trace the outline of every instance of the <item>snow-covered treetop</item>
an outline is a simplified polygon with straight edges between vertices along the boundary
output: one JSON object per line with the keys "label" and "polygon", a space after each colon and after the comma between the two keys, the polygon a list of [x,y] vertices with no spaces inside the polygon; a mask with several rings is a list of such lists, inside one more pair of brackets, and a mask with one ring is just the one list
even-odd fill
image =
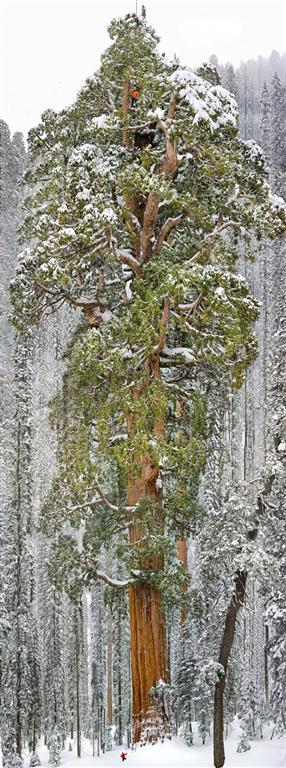
{"label": "snow-covered treetop", "polygon": [[[103,56],[100,71],[85,84],[74,105],[58,114],[49,109],[30,135],[31,166],[25,219],[21,232],[23,247],[12,288],[14,323],[21,329],[66,304],[82,313],[83,327],[71,351],[65,406],[60,396],[55,406],[57,425],[62,424],[64,446],[60,474],[55,484],[52,510],[58,509],[58,498],[69,516],[72,507],[86,503],[99,462],[112,462],[124,472],[134,472],[134,457],[146,455],[173,478],[167,487],[172,499],[169,510],[180,509],[184,527],[194,500],[205,458],[207,426],[206,392],[215,386],[239,386],[257,350],[252,327],[259,309],[247,283],[236,274],[235,266],[242,241],[246,255],[253,256],[253,234],[275,236],[286,229],[286,209],[272,203],[261,151],[239,139],[237,128],[237,110],[234,98],[211,77],[206,78],[174,63],[169,66],[156,50],[157,38],[145,22],[130,16],[112,24],[113,43]],[[60,419],[69,407],[69,435]],[[182,416],[175,416],[177,403],[183,401]],[[163,434],[156,429],[160,418],[166,427]],[[132,413],[127,434],[125,417]],[[53,525],[53,516],[47,515],[48,527]],[[170,526],[180,526],[172,519]]]}
{"label": "snow-covered treetop", "polygon": [[201,121],[207,123],[211,130],[215,130],[227,125],[237,128],[238,109],[237,104],[233,96],[218,84],[214,85],[196,74],[191,69],[180,67],[171,75],[171,81],[178,90],[179,96],[189,104],[194,114],[193,119],[193,125]]}

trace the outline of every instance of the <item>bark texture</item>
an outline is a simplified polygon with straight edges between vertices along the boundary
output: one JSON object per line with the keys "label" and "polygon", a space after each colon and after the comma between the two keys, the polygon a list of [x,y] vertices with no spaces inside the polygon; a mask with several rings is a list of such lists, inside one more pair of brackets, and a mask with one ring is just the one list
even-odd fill
{"label": "bark texture", "polygon": [[[151,698],[150,691],[160,680],[168,683],[169,679],[166,626],[161,604],[160,592],[152,582],[143,579],[129,588],[133,722],[133,742],[156,741],[158,737],[170,730],[170,716],[164,696],[160,702]],[[182,220],[180,216],[165,223],[160,232],[156,232],[158,220],[160,197],[158,193],[151,191],[147,197],[143,195],[125,196],[125,224],[133,243],[133,254],[129,259],[129,264],[134,275],[138,276],[141,272],[141,265],[149,259],[155,246],[158,253],[172,229]],[[136,477],[130,477],[128,484],[128,506],[136,506],[143,499],[148,497],[157,503],[154,524],[157,531],[164,531],[164,515],[162,507],[162,491],[159,482],[159,466],[153,463],[149,454],[135,457],[138,473]],[[164,162],[155,169],[155,173],[171,178],[176,174],[178,166],[177,152],[174,141],[170,139],[169,132],[176,107],[176,93],[170,103],[166,123],[158,121],[164,136],[166,149]],[[170,313],[170,301],[166,297],[160,323],[158,344],[145,362],[146,375],[143,386],[148,388],[148,380],[160,377],[160,354],[165,345]],[[144,525],[137,513],[133,523],[129,527],[129,540],[131,545],[136,545],[143,550],[140,565],[143,575],[145,571],[155,573],[162,571],[164,567],[163,556],[148,556],[143,539]],[[128,78],[122,83],[122,106],[123,120],[127,123],[130,104]],[[133,144],[130,130],[123,128],[123,145],[129,149]],[[159,418],[154,426],[154,434],[158,436],[164,433],[164,418]],[[117,250],[117,259],[126,263],[126,255]],[[132,418],[127,413],[127,425],[128,431],[133,428]],[[135,399],[138,392],[135,388],[133,394]]]}
{"label": "bark texture", "polygon": [[112,673],[113,661],[113,652],[112,629],[112,617],[111,610],[109,607],[108,611],[107,630],[107,720],[109,725],[111,726],[113,722],[113,677]]}
{"label": "bark texture", "polygon": [[167,664],[167,647],[165,623],[161,610],[159,591],[149,584],[141,585],[130,590],[131,659],[133,718],[133,739],[134,743],[156,741],[160,735],[170,730],[170,721],[169,714],[166,710],[163,701],[158,704],[153,702],[149,690],[160,681],[169,682],[169,674]]}
{"label": "bark texture", "polygon": [[[169,679],[166,626],[164,614],[162,610],[160,592],[153,584],[146,581],[129,588],[131,648],[133,730],[133,742],[153,742],[170,729],[170,717],[164,701],[154,702],[149,691],[161,680],[168,683]],[[141,473],[135,478],[130,478],[128,486],[128,504],[133,507],[146,496],[154,500],[157,505],[155,525],[163,530],[164,518],[162,507],[162,490],[157,482],[159,475],[159,466],[153,463],[149,455],[137,458]],[[137,518],[129,529],[130,544],[138,543],[142,548],[141,568],[143,572],[147,570],[155,573],[162,570],[164,566],[163,557],[145,555],[144,542],[140,543],[144,529]],[[150,376],[160,376],[159,349],[164,337],[168,303],[166,303],[163,311],[161,328],[162,338],[159,342],[156,354],[145,363]],[[163,420],[158,420],[156,426],[156,434],[162,434],[164,427]]]}
{"label": "bark texture", "polygon": [[214,707],[214,736],[213,740],[214,748],[214,764],[215,768],[222,768],[225,762],[224,739],[224,714],[223,710],[225,682],[228,663],[234,639],[236,622],[237,617],[239,610],[244,603],[245,597],[247,574],[245,571],[238,571],[235,576],[234,581],[234,591],[231,602],[227,610],[223,635],[220,647],[218,662],[222,665],[224,672],[220,676],[215,686]]}
{"label": "bark texture", "polygon": [[[130,98],[129,97],[129,82],[127,77],[123,82],[122,87],[122,109],[123,119],[127,119],[128,115]],[[128,130],[124,129],[123,132],[123,146],[130,148],[132,145],[132,140],[130,134]]]}
{"label": "bark texture", "polygon": [[[182,570],[186,573],[188,573],[188,544],[187,539],[181,539],[177,541],[177,553],[178,559],[182,565]],[[181,632],[184,637],[187,633],[187,625],[188,611],[186,603],[183,602],[181,609],[180,617],[181,625]],[[187,595],[188,589],[187,584],[184,584],[181,589],[182,589],[182,596]]]}

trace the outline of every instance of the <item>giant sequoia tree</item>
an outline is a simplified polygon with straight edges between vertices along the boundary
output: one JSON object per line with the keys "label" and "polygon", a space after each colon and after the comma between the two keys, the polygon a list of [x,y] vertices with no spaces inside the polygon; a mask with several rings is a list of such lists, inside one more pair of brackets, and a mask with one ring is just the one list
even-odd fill
{"label": "giant sequoia tree", "polygon": [[[271,198],[262,153],[253,142],[244,142],[238,138],[236,102],[220,85],[215,69],[206,65],[196,73],[164,59],[156,50],[158,39],[144,19],[132,14],[110,25],[111,46],[103,56],[100,71],[87,82],[72,107],[57,114],[48,110],[29,138],[31,166],[22,241],[32,243],[21,253],[12,290],[15,324],[21,328],[66,305],[83,313],[71,349],[62,394],[54,401],[53,414],[60,438],[59,471],[44,510],[44,530],[54,538],[57,577],[72,595],[97,577],[113,587],[129,587],[134,741],[153,739],[170,729],[170,714],[164,685],[156,688],[158,681],[169,682],[167,644],[164,614],[168,601],[186,578],[175,557],[175,542],[186,537],[197,516],[197,488],[204,465],[209,428],[208,401],[212,386],[239,386],[256,349],[252,328],[258,307],[245,280],[235,272],[240,242],[250,258],[253,254],[253,234],[279,235],[285,225],[285,212],[278,198]],[[115,542],[127,576],[117,581],[99,569],[98,560],[102,546]],[[137,90],[138,99],[131,98],[132,89]]]}

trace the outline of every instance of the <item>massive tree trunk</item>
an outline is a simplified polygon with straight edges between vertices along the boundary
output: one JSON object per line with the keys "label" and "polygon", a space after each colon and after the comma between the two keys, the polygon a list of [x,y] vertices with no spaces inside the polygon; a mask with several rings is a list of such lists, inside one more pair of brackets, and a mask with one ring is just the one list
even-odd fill
{"label": "massive tree trunk", "polygon": [[[170,715],[164,697],[159,701],[153,701],[149,691],[160,681],[169,682],[167,643],[167,637],[164,614],[162,609],[160,591],[151,581],[143,578],[135,586],[131,586],[129,590],[131,645],[132,698],[133,720],[133,742],[154,741],[170,729]],[[134,255],[117,254],[118,258],[129,265],[134,275],[139,276],[142,266],[151,256],[155,246],[158,253],[170,231],[182,218],[177,217],[164,224],[156,239],[156,227],[158,220],[160,197],[156,192],[150,191],[146,200],[139,195],[125,197],[125,203],[131,214],[126,219],[126,228],[132,230],[134,241]],[[147,496],[155,502],[154,525],[157,532],[164,533],[164,514],[162,506],[162,492],[159,477],[159,466],[153,463],[149,454],[135,457],[137,474],[135,478],[133,473],[128,482],[128,505],[134,506]],[[170,312],[170,301],[166,297],[159,332],[159,340],[151,355],[145,361],[146,376],[143,386],[148,388],[148,379],[160,378],[160,354],[165,345]],[[158,573],[164,569],[163,557],[155,555],[151,557],[144,552],[144,543],[140,541],[144,532],[144,524],[138,517],[129,528],[130,545],[137,545],[140,549],[141,571]],[[160,119],[159,124],[165,137],[166,151],[164,162],[155,168],[155,173],[171,179],[177,172],[178,162],[175,142],[169,138],[169,127]],[[122,109],[123,121],[127,126],[130,103],[128,77],[126,76],[122,84]],[[125,125],[123,131],[123,145],[127,148],[132,148],[134,140]],[[154,436],[164,435],[164,421],[159,417],[154,425]],[[167,114],[169,124],[174,116],[177,96],[173,94]],[[128,431],[132,430],[134,417],[127,414],[127,423]],[[133,393],[135,400],[139,392],[135,387]]]}
{"label": "massive tree trunk", "polygon": [[246,571],[238,571],[235,576],[234,583],[234,592],[229,606],[227,610],[223,635],[221,643],[218,662],[222,665],[224,672],[220,676],[215,686],[214,707],[214,764],[215,768],[222,768],[225,762],[224,741],[224,717],[223,710],[225,682],[228,663],[234,639],[237,615],[240,608],[244,604],[247,576]]}
{"label": "massive tree trunk", "polygon": [[[156,741],[158,737],[170,731],[170,715],[167,704],[164,699],[153,701],[149,691],[160,681],[168,683],[169,679],[166,627],[159,590],[152,583],[142,580],[136,586],[132,586],[129,591],[131,646],[133,737],[134,742]],[[137,505],[143,498],[148,497],[156,503],[154,527],[161,534],[164,530],[164,513],[162,507],[162,492],[161,485],[158,481],[160,471],[159,466],[153,463],[149,454],[136,457],[136,466],[138,473],[136,477],[130,477],[128,485],[128,504],[132,506]],[[148,260],[152,250],[152,238],[154,238],[159,206],[159,196],[151,191],[147,199],[142,221],[140,241],[140,262]],[[146,376],[143,386],[148,388],[148,380],[160,377],[160,354],[165,345],[170,313],[170,301],[166,297],[160,324],[158,343],[152,354],[145,361]],[[146,557],[144,553],[144,543],[137,543],[142,550],[141,567],[142,571],[161,572],[164,567],[163,556]],[[140,541],[144,528],[138,519],[129,528],[130,545]],[[165,426],[162,418],[158,418],[154,426],[154,436],[163,436]],[[167,160],[160,173],[171,173]],[[132,429],[134,417],[127,417],[128,430]],[[136,388],[133,393],[135,400],[139,392]]]}
{"label": "massive tree trunk", "polygon": [[132,694],[133,716],[133,742],[156,741],[159,736],[170,730],[170,721],[169,714],[164,705],[164,700],[158,703],[153,702],[149,690],[160,681],[169,682],[169,673],[167,665],[167,649],[165,621],[161,609],[159,591],[149,584],[142,584],[130,590],[130,612],[131,646]]}
{"label": "massive tree trunk", "polygon": [[[132,697],[133,711],[133,742],[154,741],[170,727],[168,714],[165,710],[163,701],[158,704],[153,702],[149,691],[160,681],[169,682],[169,675],[167,657],[167,638],[164,614],[161,607],[160,591],[150,583],[142,582],[129,590],[131,646]],[[158,476],[158,469],[153,466],[152,470],[145,459],[142,475],[137,481],[131,482],[129,488],[128,501],[132,504],[137,503],[144,497],[148,495],[159,501],[156,480]],[[154,558],[144,561],[144,568],[156,572],[163,569],[163,558]],[[134,524],[130,529],[130,544],[140,540],[142,530],[139,525]],[[150,469],[152,473],[152,478],[146,479]]]}
{"label": "massive tree trunk", "polygon": [[[151,583],[145,580],[129,588],[131,648],[132,696],[133,724],[133,742],[155,741],[170,729],[170,718],[164,700],[154,702],[149,691],[160,681],[169,682],[167,643],[167,637],[164,614],[162,609],[160,591]],[[154,529],[164,531],[164,515],[162,507],[162,493],[161,484],[157,482],[159,477],[159,466],[153,463],[149,455],[137,457],[140,473],[138,477],[128,479],[128,502],[131,506],[135,505],[147,496],[155,502],[156,506]],[[140,541],[144,532],[144,526],[138,518],[129,529],[130,544],[138,543],[138,547],[142,548],[141,570],[156,573],[161,572],[164,566],[163,556],[145,556],[144,545]],[[147,362],[150,376],[160,377],[159,350],[157,354]],[[160,418],[154,427],[157,435],[162,434],[165,426]]]}

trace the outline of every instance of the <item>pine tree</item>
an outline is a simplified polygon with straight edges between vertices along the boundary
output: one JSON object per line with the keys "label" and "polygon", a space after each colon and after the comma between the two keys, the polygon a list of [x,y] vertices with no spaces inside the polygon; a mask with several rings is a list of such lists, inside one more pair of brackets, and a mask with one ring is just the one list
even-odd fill
{"label": "pine tree", "polygon": [[8,285],[16,262],[16,231],[20,216],[20,204],[23,193],[20,183],[21,176],[26,166],[26,156],[22,135],[17,133],[11,140],[8,128],[2,120],[0,126],[1,178],[0,198],[1,236],[0,244],[2,268],[1,293],[1,385],[2,400],[1,423],[1,524],[2,532],[0,557],[4,575],[2,600],[4,604],[1,638],[1,734],[3,761],[5,765],[21,763],[22,750],[30,725],[30,709],[35,691],[31,689],[31,672],[33,632],[33,558],[31,544],[32,523],[31,516],[31,428],[30,353],[31,347],[28,333],[24,339],[13,333],[8,323],[9,303]]}
{"label": "pine tree", "polygon": [[63,604],[64,600],[62,595],[58,593],[50,581],[47,570],[47,542],[40,542],[40,547],[42,567],[42,581],[40,588],[41,600],[39,604],[40,640],[42,652],[42,685],[43,707],[43,729],[46,743],[51,751],[51,760],[56,759],[56,754],[62,747],[67,731],[67,715],[66,688],[64,670],[64,638],[65,618]]}
{"label": "pine tree", "polygon": [[[269,457],[268,470],[275,473],[273,492],[269,509],[268,549],[274,556],[278,567],[276,573],[274,581],[267,597],[267,609],[266,614],[269,627],[268,650],[270,664],[270,709],[275,725],[275,731],[280,735],[285,734],[286,724],[285,699],[286,701],[285,673],[286,669],[285,658],[286,643],[285,639],[286,617],[286,604],[285,595],[286,573],[285,522],[285,475],[286,453],[286,424],[285,393],[286,389],[285,360],[286,340],[284,306],[284,288],[282,283],[278,297],[282,300],[282,304],[278,304],[278,326],[275,336],[275,343],[273,357],[274,368],[273,373],[273,388],[271,436],[273,441]],[[285,262],[283,258],[283,267],[285,272]]]}
{"label": "pine tree", "polygon": [[100,755],[100,750],[105,751],[106,743],[106,711],[105,702],[106,680],[106,645],[105,640],[106,632],[104,602],[104,597],[102,584],[98,583],[92,588],[91,603],[91,685],[92,690],[91,707],[91,728],[93,744],[93,754],[94,750],[95,738],[97,741],[97,754]]}
{"label": "pine tree", "polygon": [[[175,541],[186,537],[205,460],[208,429],[207,394],[211,386],[239,386],[256,350],[251,326],[258,309],[245,280],[234,271],[241,237],[251,249],[251,238],[244,234],[246,228],[271,237],[285,231],[285,210],[279,202],[271,199],[261,152],[253,142],[242,142],[237,135],[235,101],[214,79],[214,72],[204,67],[198,75],[175,64],[168,66],[156,51],[157,37],[143,19],[130,15],[109,27],[113,43],[103,56],[100,72],[83,88],[74,106],[60,113],[46,112],[39,127],[30,133],[30,153],[34,163],[28,180],[34,189],[26,201],[27,217],[22,229],[23,242],[31,238],[31,245],[21,254],[12,291],[15,324],[21,328],[65,304],[81,310],[84,318],[71,349],[63,395],[54,402],[54,419],[61,435],[60,470],[46,506],[45,530],[58,541],[54,554],[57,576],[72,595],[85,583],[99,577],[115,588],[130,586],[130,609],[134,742],[169,732],[170,724],[162,699],[149,699],[159,680],[169,684],[164,599],[177,583],[180,590],[184,575],[175,558]],[[118,551],[126,569],[126,579],[115,581],[98,568],[98,558],[107,538],[124,532]],[[119,473],[125,489],[124,505],[116,506],[101,489],[112,472],[115,486]],[[80,548],[77,533],[84,514],[85,528]],[[178,409],[174,431],[175,404],[185,404],[181,422]],[[130,89],[137,89],[136,105],[130,95]]]}
{"label": "pine tree", "polygon": [[237,100],[238,96],[238,88],[237,81],[233,65],[231,64],[227,64],[224,69],[224,75],[222,79],[222,83],[224,87],[234,95]]}
{"label": "pine tree", "polygon": [[265,82],[261,93],[261,114],[260,133],[260,137],[261,145],[265,153],[266,158],[268,163],[271,162],[271,108],[269,91],[268,87]]}
{"label": "pine tree", "polygon": [[283,87],[277,74],[275,74],[273,78],[271,86],[272,126],[272,158],[273,178],[275,191],[285,196],[286,194],[285,180],[286,168],[286,130],[285,123],[286,101],[286,92],[285,87]]}

